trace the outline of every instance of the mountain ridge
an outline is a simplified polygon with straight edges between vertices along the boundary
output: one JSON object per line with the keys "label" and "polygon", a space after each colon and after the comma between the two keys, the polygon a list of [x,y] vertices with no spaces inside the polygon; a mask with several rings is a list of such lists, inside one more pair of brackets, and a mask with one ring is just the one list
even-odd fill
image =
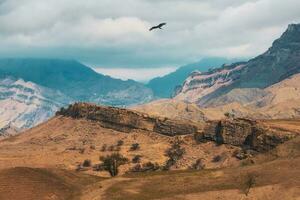
{"label": "mountain ridge", "polygon": [[[264,53],[246,62],[240,64],[243,68],[228,72],[228,69],[232,69],[236,67],[237,63],[227,66],[205,73],[192,74],[183,85],[178,95],[175,97],[187,101],[191,100],[190,102],[196,103],[201,106],[205,106],[207,101],[225,94],[236,88],[257,88],[262,89],[279,82],[292,75],[300,72],[300,28],[300,24],[291,24],[279,39],[275,40],[270,48]],[[217,74],[222,72],[222,76]],[[215,77],[212,80],[211,77]]]}

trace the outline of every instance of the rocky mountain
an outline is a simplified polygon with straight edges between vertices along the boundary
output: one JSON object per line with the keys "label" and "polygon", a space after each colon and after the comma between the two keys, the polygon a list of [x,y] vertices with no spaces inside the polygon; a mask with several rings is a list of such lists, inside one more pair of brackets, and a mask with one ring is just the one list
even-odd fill
{"label": "rocky mountain", "polygon": [[212,99],[226,94],[234,89],[241,88],[254,88],[263,89],[281,81],[291,76],[292,75],[300,72],[300,24],[291,24],[281,37],[274,42],[271,48],[269,48],[267,52],[257,57],[246,62],[235,63],[209,72],[194,72],[188,77],[177,94],[176,99],[192,102],[205,107]]}
{"label": "rocky mountain", "polygon": [[62,93],[58,91],[43,87],[34,83],[30,82],[26,82],[22,79],[10,78],[0,79],[0,129],[9,126],[13,126],[19,129],[24,129],[29,128],[35,125],[45,121],[51,117],[61,107],[73,102],[73,100]]}
{"label": "rocky mountain", "polygon": [[161,98],[169,98],[173,95],[174,91],[175,88],[183,84],[183,83],[190,73],[197,70],[198,71],[204,72],[215,67],[219,67],[225,63],[230,63],[234,62],[234,60],[230,60],[223,58],[211,57],[213,58],[204,58],[198,62],[186,65],[181,67],[174,72],[173,72],[162,77],[158,77],[151,80],[150,79],[149,83],[146,85],[153,90],[155,96]]}
{"label": "rocky mountain", "polygon": [[26,129],[43,122],[53,116],[58,109],[71,103],[77,101],[93,102],[99,104],[119,106],[125,106],[148,102],[153,98],[152,91],[141,84],[131,80],[124,81],[99,74],[78,62],[65,60],[43,59],[2,59],[0,62],[0,129],[9,125],[17,127],[19,129]]}
{"label": "rocky mountain", "polygon": [[[99,74],[94,71],[90,68],[76,61],[70,60],[44,59],[2,59],[0,62],[0,70],[7,76],[23,79],[25,81],[29,81],[42,86],[56,90],[58,90],[76,101],[83,101],[109,104],[119,106],[134,104],[146,101],[152,98],[152,92],[141,84],[132,80],[124,81]],[[126,95],[127,93],[120,95],[113,95],[113,94],[126,91],[130,92],[135,91],[135,93],[131,93],[131,95]],[[136,95],[136,93],[142,94],[144,95]]]}

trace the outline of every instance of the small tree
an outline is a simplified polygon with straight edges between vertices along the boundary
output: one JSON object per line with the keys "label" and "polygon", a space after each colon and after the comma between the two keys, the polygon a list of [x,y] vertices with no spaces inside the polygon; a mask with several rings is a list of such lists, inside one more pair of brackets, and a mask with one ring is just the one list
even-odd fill
{"label": "small tree", "polygon": [[100,157],[100,161],[104,162],[103,163],[103,169],[109,172],[112,177],[116,176],[118,173],[118,167],[127,163],[128,161],[129,160],[118,153],[114,153],[112,154],[104,157]]}

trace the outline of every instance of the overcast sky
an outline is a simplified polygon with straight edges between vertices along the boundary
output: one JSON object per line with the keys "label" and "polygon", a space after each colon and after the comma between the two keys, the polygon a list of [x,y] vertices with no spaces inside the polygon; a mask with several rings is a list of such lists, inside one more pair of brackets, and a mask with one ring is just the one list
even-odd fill
{"label": "overcast sky", "polygon": [[[75,59],[95,67],[110,69],[115,71],[121,68],[135,68],[142,73],[152,68],[163,68],[170,71],[175,67],[195,61],[207,56],[220,56],[229,58],[252,57],[263,52],[271,45],[273,40],[280,36],[290,23],[300,23],[300,0],[294,0],[148,0],[0,0],[0,57],[47,57]],[[148,31],[151,26],[162,22],[168,23],[164,30]]]}

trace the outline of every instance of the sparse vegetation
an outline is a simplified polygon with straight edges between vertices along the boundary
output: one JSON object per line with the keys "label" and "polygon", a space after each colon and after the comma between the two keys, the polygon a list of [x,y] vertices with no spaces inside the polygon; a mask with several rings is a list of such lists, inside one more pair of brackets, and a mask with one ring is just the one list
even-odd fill
{"label": "sparse vegetation", "polygon": [[92,162],[90,161],[92,160],[87,159],[85,160],[84,161],[82,164],[83,167],[91,167]]}
{"label": "sparse vegetation", "polygon": [[205,165],[202,158],[198,159],[197,160],[191,167],[191,169],[197,170],[201,170],[205,168]]}
{"label": "sparse vegetation", "polygon": [[139,143],[135,143],[131,145],[130,150],[133,151],[140,149],[140,147]]}
{"label": "sparse vegetation", "polygon": [[114,151],[115,150],[115,146],[113,145],[112,145],[108,147],[108,151]]}
{"label": "sparse vegetation", "polygon": [[175,165],[178,160],[182,158],[185,152],[185,149],[181,147],[181,142],[179,141],[175,141],[174,143],[165,153],[166,156],[169,157],[169,158],[166,163],[164,167],[165,170],[169,170],[171,166]]}
{"label": "sparse vegetation", "polygon": [[128,161],[128,159],[122,156],[122,155],[118,153],[114,153],[112,154],[104,157],[100,157],[100,161],[104,162],[103,163],[102,165],[104,170],[108,171],[112,177],[116,176],[117,175],[119,171],[118,170],[119,166],[126,164]]}
{"label": "sparse vegetation", "polygon": [[79,148],[79,153],[84,154],[85,150],[85,148]]}
{"label": "sparse vegetation", "polygon": [[242,190],[245,195],[248,196],[249,193],[252,187],[253,188],[255,186],[256,182],[256,176],[253,174],[247,174],[245,178],[245,181],[242,186],[243,186]]}
{"label": "sparse vegetation", "polygon": [[117,145],[118,146],[122,146],[124,143],[124,141],[122,140],[118,140]]}
{"label": "sparse vegetation", "polygon": [[222,156],[220,155],[215,156],[212,160],[212,162],[216,162],[214,163],[219,162],[222,160]]}
{"label": "sparse vegetation", "polygon": [[107,150],[107,145],[105,144],[101,147],[101,151],[104,152]]}
{"label": "sparse vegetation", "polygon": [[140,164],[137,164],[129,171],[134,172],[143,172],[152,171],[156,171],[160,169],[160,166],[156,163],[148,162],[142,165]]}
{"label": "sparse vegetation", "polygon": [[132,160],[132,163],[139,163],[141,159],[142,156],[140,155],[135,155]]}

